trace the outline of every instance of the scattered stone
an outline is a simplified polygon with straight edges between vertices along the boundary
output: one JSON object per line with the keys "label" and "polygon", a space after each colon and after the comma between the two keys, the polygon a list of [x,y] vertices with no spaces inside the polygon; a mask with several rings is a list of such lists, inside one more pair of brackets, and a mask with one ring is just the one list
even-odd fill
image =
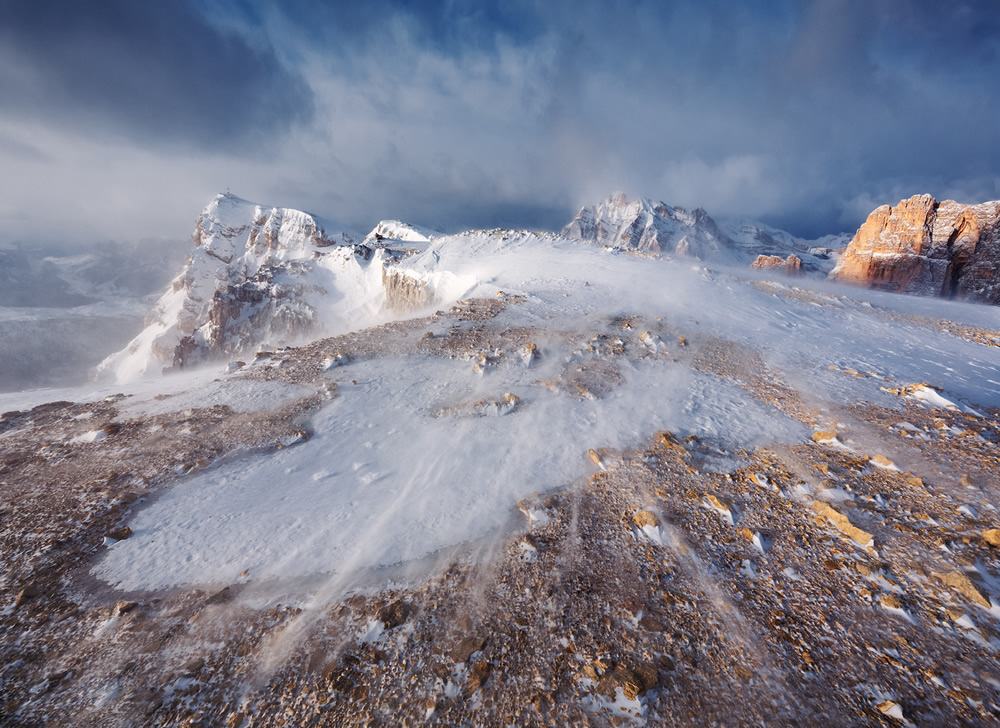
{"label": "scattered stone", "polygon": [[484,647],[486,642],[484,638],[470,635],[463,638],[452,650],[450,654],[451,659],[456,663],[463,663],[468,661],[472,654],[480,650]]}
{"label": "scattered stone", "polygon": [[621,665],[608,670],[601,676],[596,689],[597,694],[615,700],[617,688],[621,688],[626,699],[635,700],[643,689],[642,679],[633,671]]}
{"label": "scattered stone", "polygon": [[947,617],[953,621],[957,621],[966,616],[966,612],[963,608],[951,606],[948,606],[945,611]]}
{"label": "scattered stone", "polygon": [[118,541],[125,540],[129,538],[133,533],[132,529],[128,526],[125,526],[109,531],[105,534],[105,537]]}
{"label": "scattered stone", "polygon": [[19,606],[27,600],[35,598],[40,595],[40,591],[34,583],[29,583],[18,592],[15,601],[15,606]]}
{"label": "scattered stone", "polygon": [[953,588],[969,600],[986,608],[990,608],[991,604],[990,600],[986,598],[966,575],[957,571],[942,573],[935,573],[935,576],[945,584]]}
{"label": "scattered stone", "polygon": [[382,622],[387,630],[397,627],[404,623],[410,615],[412,611],[411,607],[401,600],[398,599],[379,609],[376,616],[378,620]]}
{"label": "scattered stone", "polygon": [[897,596],[893,594],[885,594],[881,600],[881,604],[885,607],[893,609],[902,609],[903,605]]}
{"label": "scattered stone", "polygon": [[477,691],[487,680],[491,671],[491,666],[489,662],[485,661],[480,661],[474,664],[470,673],[469,681],[464,692],[467,697]]}
{"label": "scattered stone", "polygon": [[880,467],[889,469],[896,467],[892,460],[883,455],[879,454],[872,457],[871,460],[874,464]]}
{"label": "scattered stone", "polygon": [[860,545],[867,548],[872,546],[874,539],[873,535],[851,524],[847,516],[840,513],[827,504],[822,502],[816,502],[813,507],[814,511],[819,515],[825,518],[839,530]]}
{"label": "scattered stone", "polygon": [[230,601],[232,597],[231,586],[226,586],[221,590],[208,598],[205,603],[208,605],[212,605],[221,604]]}
{"label": "scattered stone", "polygon": [[665,625],[651,615],[644,615],[638,622],[638,626],[645,631],[654,632],[662,632],[667,629]]}
{"label": "scattered stone", "polygon": [[138,606],[136,602],[121,600],[116,605],[114,611],[114,616],[121,616],[134,610]]}
{"label": "scattered stone", "polygon": [[724,499],[712,494],[707,494],[705,497],[706,501],[714,508],[722,514],[729,517],[731,520],[733,515],[731,505]]}
{"label": "scattered stone", "polygon": [[736,665],[734,668],[734,673],[737,678],[744,680],[750,680],[754,675],[753,671],[741,665]]}
{"label": "scattered stone", "polygon": [[667,449],[675,451],[681,454],[686,454],[687,451],[683,444],[669,431],[664,430],[656,433],[655,439]]}
{"label": "scattered stone", "polygon": [[195,676],[202,670],[205,665],[205,659],[202,657],[198,657],[193,659],[187,663],[185,665],[182,669],[182,676],[190,678]]}
{"label": "scattered stone", "polygon": [[877,709],[883,714],[896,720],[903,721],[904,717],[901,706],[897,703],[893,701],[888,700],[876,705]]}

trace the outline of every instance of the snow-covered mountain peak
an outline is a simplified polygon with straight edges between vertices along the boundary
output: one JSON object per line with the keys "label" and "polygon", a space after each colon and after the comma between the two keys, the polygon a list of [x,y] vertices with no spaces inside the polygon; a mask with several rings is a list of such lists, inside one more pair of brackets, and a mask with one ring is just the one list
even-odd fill
{"label": "snow-covered mountain peak", "polygon": [[701,207],[693,211],[644,198],[630,199],[622,192],[616,192],[595,205],[583,207],[574,219],[561,231],[566,237],[592,242],[611,247],[639,250],[656,253],[678,253],[709,260],[727,260],[731,255],[732,243],[718,227],[713,219]]}
{"label": "snow-covered mountain peak", "polygon": [[256,268],[282,260],[308,257],[313,249],[358,242],[363,238],[360,234],[342,225],[299,210],[275,207],[269,208],[240,198],[229,193],[220,193],[207,205],[197,219],[193,240],[196,246],[203,248],[208,254],[228,264],[240,257]]}
{"label": "snow-covered mountain peak", "polygon": [[[371,261],[385,256],[359,244],[363,236],[344,226],[292,208],[266,207],[227,193],[217,195],[199,214],[192,237],[194,245],[185,267],[171,283],[147,319],[147,327],[125,349],[107,358],[98,368],[98,375],[108,375],[122,382],[147,372],[187,365],[213,355],[240,354],[268,339],[288,340],[304,334],[320,322],[318,298],[330,293],[345,295],[345,288],[381,291],[381,265],[374,266],[375,282],[366,273]],[[345,315],[352,315],[353,307],[344,305]]]}
{"label": "snow-covered mountain peak", "polygon": [[426,243],[442,235],[442,233],[433,229],[396,220],[382,220],[364,238],[365,243],[387,240],[416,243]]}

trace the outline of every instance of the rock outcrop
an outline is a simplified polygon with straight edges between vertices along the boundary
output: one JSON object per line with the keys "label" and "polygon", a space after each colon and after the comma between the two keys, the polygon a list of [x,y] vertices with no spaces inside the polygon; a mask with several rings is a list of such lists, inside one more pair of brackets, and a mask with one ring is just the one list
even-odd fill
{"label": "rock outcrop", "polygon": [[802,275],[803,271],[802,260],[797,256],[791,253],[787,258],[783,259],[779,256],[771,255],[760,255],[751,263],[750,268],[754,270],[766,270],[778,272],[788,275]]}
{"label": "rock outcrop", "polygon": [[[219,194],[198,216],[187,262],[147,318],[146,327],[125,349],[111,356],[99,365],[96,374],[124,381],[144,373],[192,365],[214,357],[245,355],[263,342],[288,343],[313,333],[337,314],[353,316],[365,309],[380,306],[383,297],[382,264],[393,256],[390,250],[375,249],[360,243],[362,236],[303,211],[281,208],[266,208],[228,194]],[[339,301],[336,313],[326,302]]]}
{"label": "rock outcrop", "polygon": [[888,291],[955,298],[998,305],[1000,297],[1000,200],[968,206],[951,200],[939,202],[930,195],[917,195],[894,206],[885,205],[872,212],[856,234],[831,274],[830,278]]}

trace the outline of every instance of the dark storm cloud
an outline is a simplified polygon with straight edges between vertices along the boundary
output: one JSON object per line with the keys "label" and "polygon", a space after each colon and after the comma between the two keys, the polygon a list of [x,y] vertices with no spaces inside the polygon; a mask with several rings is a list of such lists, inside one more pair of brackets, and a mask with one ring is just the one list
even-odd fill
{"label": "dark storm cloud", "polygon": [[283,130],[295,122],[309,119],[312,109],[312,94],[302,78],[280,65],[273,48],[262,38],[255,42],[212,26],[186,2],[134,2],[130,0],[104,0],[95,3],[60,0],[0,0],[0,85],[4,115],[36,119],[89,133],[115,133],[146,143],[178,143],[199,148],[227,148],[265,133]]}
{"label": "dark storm cloud", "polygon": [[[432,172],[441,185],[426,210],[452,218],[456,215],[433,209],[468,196],[447,180],[468,178],[427,169],[426,146],[436,146],[435,164],[446,167],[481,166],[484,178],[505,180],[507,210],[542,205],[555,210],[596,199],[617,188],[689,206],[702,205],[714,214],[760,217],[806,236],[854,227],[873,206],[923,191],[974,200],[996,195],[1000,164],[995,120],[1000,112],[998,45],[1000,22],[994,0],[961,0],[946,5],[925,0],[774,0],[770,2],[574,2],[440,3],[370,2],[344,7],[303,0],[281,5],[289,26],[311,29],[298,35],[331,49],[325,56],[329,74],[366,85],[371,114],[394,122],[392,174],[383,183],[403,195],[402,177]],[[421,138],[419,151],[405,141],[415,121],[399,106],[400,89],[421,90],[442,104],[441,135]],[[457,65],[459,83],[475,85],[486,75],[496,94],[497,105],[455,102],[462,90],[430,69],[449,63]],[[546,58],[518,76],[503,66],[505,57]],[[519,166],[518,155],[544,161]],[[508,137],[491,141],[486,128]],[[341,160],[351,151],[332,150]]]}
{"label": "dark storm cloud", "polygon": [[[12,4],[0,0],[7,17],[0,26],[0,162],[14,173],[0,179],[0,215],[50,224],[55,198],[71,231],[86,217],[98,231],[110,217],[102,205],[140,229],[142,212],[149,209],[183,229],[214,192],[224,188],[263,203],[306,208],[364,230],[387,216],[442,228],[509,226],[560,227],[576,210],[618,189],[688,207],[703,206],[715,217],[751,217],[808,237],[854,229],[874,207],[922,192],[966,202],[1000,198],[1000,92],[1000,13],[995,0],[847,0],[693,1],[508,0],[504,2],[375,0],[342,4],[315,0],[194,0],[190,3],[83,3]],[[31,196],[41,180],[49,193]]]}

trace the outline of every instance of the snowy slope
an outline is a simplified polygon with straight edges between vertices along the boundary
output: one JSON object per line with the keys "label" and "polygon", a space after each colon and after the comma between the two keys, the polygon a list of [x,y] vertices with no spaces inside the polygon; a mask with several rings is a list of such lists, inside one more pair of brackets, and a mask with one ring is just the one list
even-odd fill
{"label": "snowy slope", "polygon": [[184,259],[184,244],[177,241],[141,240],[136,243],[104,243],[80,249],[70,256],[58,249],[28,249],[13,243],[0,247],[0,371],[0,390],[85,382],[89,371],[112,351],[126,344],[143,326],[143,317]]}
{"label": "snowy slope", "polygon": [[[14,640],[0,640],[0,685],[19,700],[19,720],[31,725],[245,724],[350,724],[363,711],[417,725],[534,724],[542,707],[547,725],[664,725],[684,714],[720,724],[872,724],[899,714],[924,722],[991,724],[998,713],[997,686],[980,682],[979,701],[953,700],[951,686],[993,672],[1000,643],[1000,576],[988,529],[996,527],[1000,436],[1000,314],[998,308],[886,294],[801,278],[781,284],[687,257],[645,256],[548,234],[495,230],[436,237],[387,268],[348,245],[255,266],[235,245],[229,264],[249,265],[241,283],[225,277],[219,293],[264,291],[278,306],[250,307],[260,316],[306,302],[318,317],[341,317],[342,334],[272,351],[234,372],[215,362],[165,377],[0,395],[1,513],[3,619]],[[407,316],[383,305],[392,296],[419,306]],[[973,701],[993,713],[966,712]]]}
{"label": "snowy slope", "polygon": [[[998,365],[998,351],[906,319],[924,312],[909,299],[874,294],[877,307],[845,297],[839,289],[824,287],[815,292],[773,285],[763,289],[732,275],[661,259],[649,260],[578,245],[554,236],[484,232],[444,237],[399,267],[446,295],[525,297],[497,317],[500,328],[527,332],[543,357],[524,361],[497,330],[496,343],[440,358],[404,348],[399,354],[348,354],[322,381],[338,381],[340,394],[312,418],[310,441],[266,458],[239,459],[186,480],[132,521],[136,536],[109,549],[96,573],[124,589],[146,589],[226,580],[244,569],[265,580],[326,573],[336,562],[340,588],[356,573],[377,566],[416,561],[499,529],[507,522],[512,505],[528,494],[573,482],[590,468],[584,454],[589,446],[624,447],[661,429],[718,443],[725,449],[809,440],[810,429],[724,379],[693,368],[675,331],[699,346],[716,337],[761,353],[767,365],[809,396],[812,406],[831,411],[845,401],[868,401],[895,408],[899,397],[884,390],[887,382],[931,382],[957,401],[1000,407],[1000,382],[980,374]],[[643,338],[638,330],[614,328],[628,353],[603,374],[616,381],[587,383],[589,393],[580,397],[543,384],[603,360],[587,349],[596,331],[603,336],[616,316],[636,315],[661,333]],[[437,411],[462,412],[462,403],[499,398],[508,391],[521,398],[513,413],[493,417],[437,416]],[[981,324],[979,308],[952,305],[949,315]],[[430,320],[421,323],[434,336],[456,335],[454,325]],[[845,370],[870,373],[860,378],[843,376]]]}

